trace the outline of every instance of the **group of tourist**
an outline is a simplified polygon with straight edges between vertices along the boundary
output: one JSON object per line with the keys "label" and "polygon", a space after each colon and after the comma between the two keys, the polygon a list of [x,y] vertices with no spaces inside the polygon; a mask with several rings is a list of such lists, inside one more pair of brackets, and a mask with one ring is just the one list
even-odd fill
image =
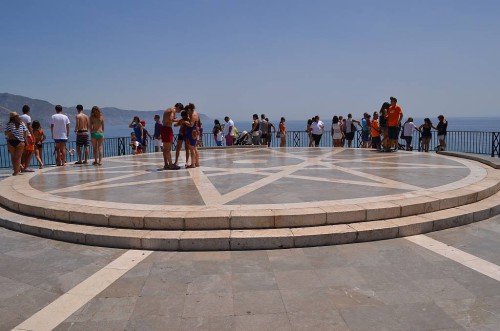
{"label": "group of tourist", "polygon": [[286,147],[286,137],[287,131],[284,117],[281,117],[281,119],[277,129],[265,114],[260,114],[260,120],[258,114],[253,114],[252,119],[252,124],[250,130],[239,133],[238,129],[234,126],[234,121],[227,116],[223,119],[227,124],[221,124],[219,120],[215,119],[212,132],[217,146],[223,146],[223,141],[225,140],[225,146],[242,145],[259,145],[270,146],[274,133],[280,141],[280,147]]}
{"label": "group of tourist", "polygon": [[[347,147],[352,147],[352,143],[356,131],[360,126],[362,139],[361,148],[373,148],[383,151],[389,152],[404,149],[408,151],[412,150],[412,146],[413,132],[417,131],[422,135],[419,143],[421,151],[428,152],[432,136],[431,129],[437,130],[439,143],[439,150],[446,150],[446,138],[448,122],[443,115],[437,116],[439,122],[435,127],[429,118],[424,118],[424,123],[417,127],[413,122],[413,118],[409,116],[403,124],[403,113],[395,97],[390,97],[390,102],[384,102],[379,112],[374,112],[372,116],[365,112],[361,120],[352,119],[352,114],[348,114],[347,118],[335,115],[332,119],[331,133],[334,147],[344,147],[347,141]],[[324,130],[324,124],[320,120],[318,115],[307,121],[306,131],[309,133],[309,146],[314,146],[318,147]],[[407,143],[403,146],[397,142],[400,137]]]}
{"label": "group of tourist", "polygon": [[[40,121],[32,121],[31,116],[31,110],[28,105],[24,105],[22,109],[23,114],[20,115],[16,112],[11,112],[9,116],[9,120],[6,127],[5,134],[15,176],[23,172],[34,172],[30,167],[31,160],[34,153],[41,170],[44,166],[43,159],[43,144],[47,137],[41,125]],[[104,132],[104,120],[99,107],[95,106],[92,108],[90,117],[83,113],[83,105],[76,105],[77,113],[75,121],[75,125],[76,141],[78,160],[75,164],[87,164],[89,156],[89,131],[91,138],[95,160],[92,165],[102,165]],[[70,121],[67,115],[62,113],[63,109],[61,105],[55,105],[55,113],[50,120],[50,128],[51,136],[55,144],[56,166],[64,166],[67,164],[66,159],[66,142],[68,141],[70,130]]]}
{"label": "group of tourist", "polygon": [[[400,149],[412,150],[412,142],[413,132],[418,131],[421,135],[420,150],[428,152],[433,129],[438,131],[439,149],[444,150],[446,146],[447,121],[442,114],[438,116],[438,123],[435,127],[429,118],[425,118],[424,123],[417,127],[409,116],[403,124],[403,113],[395,98],[391,97],[389,102],[384,103],[379,112],[374,112],[373,117],[366,112],[360,120],[354,119],[350,113],[346,118],[336,115],[332,117],[331,134],[334,147],[352,147],[355,133],[360,126],[362,139],[361,148],[375,148],[382,151],[396,151]],[[180,169],[178,162],[183,145],[185,150],[185,168],[200,167],[198,148],[203,146],[203,132],[202,125],[194,104],[190,103],[185,106],[180,102],[164,111],[162,120],[159,114],[154,117],[155,123],[153,136],[145,128],[146,122],[135,116],[129,126],[132,130],[130,144],[134,154],[146,152],[149,139],[153,139],[155,152],[163,151],[164,170],[175,170]],[[42,151],[46,136],[40,122],[31,120],[30,107],[26,105],[22,108],[23,115],[19,115],[15,112],[10,113],[9,120],[5,132],[14,171],[13,176],[23,172],[34,172],[29,166],[34,153],[41,170],[43,168]],[[236,144],[248,144],[270,146],[274,134],[280,141],[280,147],[286,147],[287,132],[285,118],[282,116],[277,129],[264,114],[253,114],[251,130],[239,133],[232,119],[226,115],[223,125],[216,118],[212,132],[217,146],[232,146]],[[92,142],[94,159],[93,165],[102,166],[104,133],[104,119],[99,107],[92,107],[90,117],[85,114],[82,105],[77,105],[75,123],[77,165],[87,164],[89,156],[89,135]],[[70,130],[70,121],[67,115],[63,114],[63,106],[57,105],[50,121],[50,131],[55,144],[56,166],[66,166],[66,145]],[[317,114],[307,121],[306,131],[309,137],[309,147],[319,147],[325,128],[324,123]],[[171,151],[174,140],[173,126],[179,128],[174,161]],[[406,145],[398,144],[399,137],[405,141]]]}

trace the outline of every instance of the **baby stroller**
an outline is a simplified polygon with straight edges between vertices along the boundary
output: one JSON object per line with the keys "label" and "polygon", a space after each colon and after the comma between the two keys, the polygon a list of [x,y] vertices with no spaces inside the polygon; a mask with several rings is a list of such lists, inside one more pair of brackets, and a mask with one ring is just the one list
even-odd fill
{"label": "baby stroller", "polygon": [[238,137],[234,143],[234,145],[252,145],[252,138],[250,133],[246,131],[242,131],[238,136]]}

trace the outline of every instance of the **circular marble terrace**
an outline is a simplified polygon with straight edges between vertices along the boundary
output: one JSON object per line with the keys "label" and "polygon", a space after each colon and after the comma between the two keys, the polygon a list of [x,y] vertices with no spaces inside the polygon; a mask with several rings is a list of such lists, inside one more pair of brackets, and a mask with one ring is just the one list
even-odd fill
{"label": "circular marble terrace", "polygon": [[27,183],[21,191],[25,195],[54,203],[136,210],[165,210],[186,211],[210,209],[229,210],[247,210],[303,208],[334,205],[369,204],[428,195],[458,189],[478,182],[488,174],[484,167],[474,162],[431,154],[408,152],[386,153],[360,149],[222,149],[201,151],[201,167],[196,169],[162,170],[162,156],[158,153],[105,159],[103,167],[82,166],[52,167],[29,176],[25,175],[13,178],[18,183]]}

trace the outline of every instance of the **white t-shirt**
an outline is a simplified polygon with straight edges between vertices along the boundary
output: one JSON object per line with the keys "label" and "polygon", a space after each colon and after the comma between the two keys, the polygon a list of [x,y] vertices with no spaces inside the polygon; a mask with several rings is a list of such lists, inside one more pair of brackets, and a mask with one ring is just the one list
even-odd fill
{"label": "white t-shirt", "polygon": [[[32,122],[31,117],[27,114],[22,114],[24,115],[20,115],[19,117],[23,123],[24,123],[27,128],[28,126],[28,124]],[[27,134],[27,136],[31,136],[31,134],[28,129]]]}
{"label": "white t-shirt", "polygon": [[57,114],[52,115],[50,123],[52,125],[54,125],[53,132],[53,139],[68,139],[66,126],[70,123],[69,118],[65,115],[61,113]]}
{"label": "white t-shirt", "polygon": [[220,131],[219,130],[216,136],[217,141],[222,141],[223,137],[223,133]]}
{"label": "white t-shirt", "polygon": [[311,126],[312,132],[312,134],[316,135],[320,135],[323,134],[324,124],[320,119],[318,122],[313,122]]}
{"label": "white t-shirt", "polygon": [[[229,119],[229,120],[226,124],[224,128],[224,135],[227,136],[234,136],[234,121],[231,119]],[[230,132],[228,132],[229,128],[231,128]]]}
{"label": "white t-shirt", "polygon": [[412,136],[413,131],[416,130],[417,130],[415,124],[412,122],[408,122],[404,124],[403,129],[403,135],[406,136]]}

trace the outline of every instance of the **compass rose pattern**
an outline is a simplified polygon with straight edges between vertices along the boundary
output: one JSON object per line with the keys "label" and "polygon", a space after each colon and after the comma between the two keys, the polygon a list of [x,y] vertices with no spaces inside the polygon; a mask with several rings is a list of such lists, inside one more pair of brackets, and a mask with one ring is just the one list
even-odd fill
{"label": "compass rose pattern", "polygon": [[106,202],[118,206],[143,209],[147,206],[162,206],[177,210],[199,207],[230,209],[279,208],[318,206],[326,204],[370,203],[398,198],[416,196],[460,188],[474,183],[486,176],[485,169],[473,162],[436,155],[410,152],[380,153],[371,150],[318,148],[278,149],[254,148],[236,149],[209,149],[201,151],[201,167],[196,169],[162,170],[162,156],[158,153],[106,159],[103,167],[81,166],[48,169],[31,177],[30,186],[44,196],[52,196],[51,200],[59,198],[67,202],[101,206]]}

